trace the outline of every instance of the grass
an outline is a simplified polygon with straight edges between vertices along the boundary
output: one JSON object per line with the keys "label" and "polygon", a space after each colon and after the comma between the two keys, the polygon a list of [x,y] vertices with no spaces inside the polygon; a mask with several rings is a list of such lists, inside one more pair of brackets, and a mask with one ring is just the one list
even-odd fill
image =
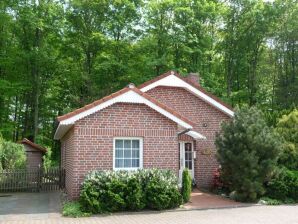
{"label": "grass", "polygon": [[86,217],[91,216],[91,213],[84,212],[82,211],[80,203],[78,201],[75,201],[71,202],[67,202],[63,205],[63,209],[62,214],[63,216],[79,218],[77,217]]}

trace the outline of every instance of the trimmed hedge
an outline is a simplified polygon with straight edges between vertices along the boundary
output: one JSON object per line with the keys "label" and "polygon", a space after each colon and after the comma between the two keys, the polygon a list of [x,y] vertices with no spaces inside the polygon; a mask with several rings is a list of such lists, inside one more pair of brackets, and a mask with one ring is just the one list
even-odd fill
{"label": "trimmed hedge", "polygon": [[183,170],[182,177],[182,192],[183,200],[185,203],[189,201],[191,193],[192,187],[192,179],[190,175],[189,171],[187,168]]}
{"label": "trimmed hedge", "polygon": [[173,172],[169,170],[149,169],[151,170],[123,171],[94,171],[88,174],[83,182],[80,197],[80,201],[83,211],[94,213],[100,213],[122,211],[128,210],[133,211],[141,210],[145,208],[160,210],[178,207],[182,202],[182,197],[179,191],[177,183],[178,183],[177,178]]}
{"label": "trimmed hedge", "polygon": [[293,201],[298,202],[298,171],[293,171],[285,169],[282,169],[280,173],[273,178],[267,185],[266,191],[266,195],[271,198],[276,199],[283,201],[290,199],[295,200]]}

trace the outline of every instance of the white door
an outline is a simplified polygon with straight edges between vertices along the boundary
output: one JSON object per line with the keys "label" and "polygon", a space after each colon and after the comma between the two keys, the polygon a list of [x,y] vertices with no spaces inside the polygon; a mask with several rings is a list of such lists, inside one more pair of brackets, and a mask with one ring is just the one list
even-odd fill
{"label": "white door", "polygon": [[179,175],[179,179],[182,180],[182,173],[184,169],[184,168],[188,168],[193,179],[194,177],[194,155],[193,146],[193,142],[181,142],[179,143],[180,151],[180,166]]}

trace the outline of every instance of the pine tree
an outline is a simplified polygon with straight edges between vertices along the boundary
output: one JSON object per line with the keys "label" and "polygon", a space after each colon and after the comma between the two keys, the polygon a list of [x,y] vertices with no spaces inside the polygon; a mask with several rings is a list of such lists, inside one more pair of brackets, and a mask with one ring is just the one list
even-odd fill
{"label": "pine tree", "polygon": [[244,108],[237,111],[233,120],[222,125],[221,133],[216,137],[216,145],[218,149],[218,159],[221,165],[221,173],[223,181],[229,188],[231,192],[235,191],[235,196],[236,200],[245,201],[254,201],[265,192],[264,183],[269,180],[276,166],[276,163],[281,144],[279,138],[272,128],[268,127],[262,114],[257,108]]}

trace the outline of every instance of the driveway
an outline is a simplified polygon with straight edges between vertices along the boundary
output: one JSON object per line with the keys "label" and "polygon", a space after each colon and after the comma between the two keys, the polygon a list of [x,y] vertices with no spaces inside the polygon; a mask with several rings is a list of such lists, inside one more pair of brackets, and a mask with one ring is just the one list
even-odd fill
{"label": "driveway", "polygon": [[[195,223],[202,224],[218,223],[223,224],[232,224],[236,223],[247,224],[298,224],[298,205],[288,206],[267,206],[253,205],[242,207],[230,201],[226,201],[226,207],[222,209],[221,205],[214,209],[202,208],[195,208],[190,205],[190,210],[179,209],[165,212],[152,212],[146,211],[142,212],[120,213],[116,213],[112,215],[101,215],[85,218],[66,218],[61,216],[60,212],[60,205],[59,192],[54,192],[50,193],[17,193],[7,197],[0,197],[0,223],[22,224],[25,223],[31,224],[38,223],[51,224],[56,223],[83,224],[88,223],[111,224],[170,224],[191,224]],[[198,197],[191,203],[199,205],[198,199],[204,200],[211,199],[213,206],[214,200],[220,200],[211,197],[211,195],[201,194],[199,191],[194,194]]]}
{"label": "driveway", "polygon": [[196,223],[201,224],[211,224],[215,223],[226,224],[234,224],[238,223],[245,224],[298,224],[298,206],[250,206],[252,207],[230,208],[221,209],[201,210],[180,211],[166,212],[151,212],[129,213],[117,214],[84,218],[79,218],[47,217],[48,218],[36,217],[35,219],[21,218],[17,220],[12,219],[4,221],[1,223],[14,224],[32,224],[42,223],[45,224],[52,224],[56,223],[63,224],[78,224],[76,223],[85,224],[94,223],[103,224],[181,224],[192,224]]}
{"label": "driveway", "polygon": [[30,219],[39,218],[47,218],[60,217],[60,192],[32,193],[23,193],[0,193],[0,222],[6,220]]}

